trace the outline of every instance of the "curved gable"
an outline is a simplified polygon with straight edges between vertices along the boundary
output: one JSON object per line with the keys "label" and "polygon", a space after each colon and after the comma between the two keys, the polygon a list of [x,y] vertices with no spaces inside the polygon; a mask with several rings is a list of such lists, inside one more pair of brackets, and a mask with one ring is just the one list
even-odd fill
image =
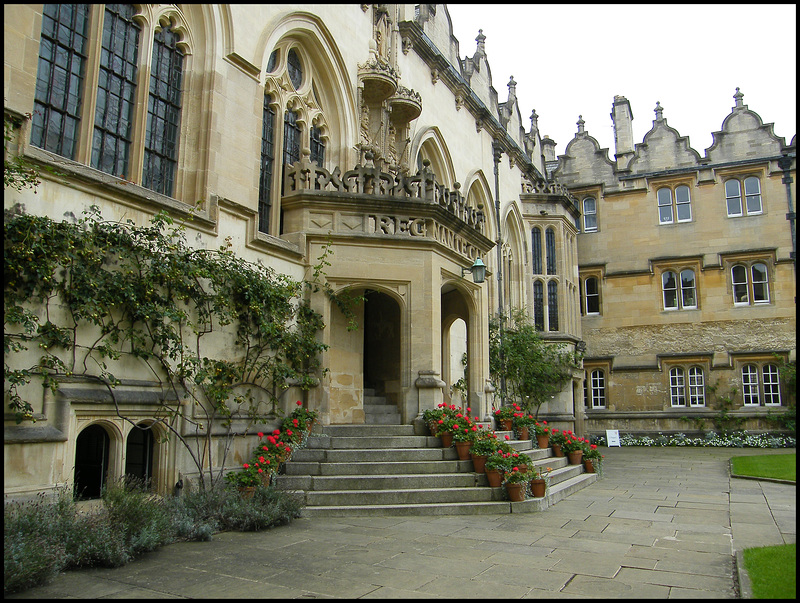
{"label": "curved gable", "polygon": [[743,159],[749,157],[779,155],[784,145],[783,139],[775,135],[773,130],[774,124],[764,124],[760,116],[742,103],[743,94],[738,89],[734,96],[736,103],[731,112],[723,121],[721,130],[712,133],[713,139],[712,145],[706,151],[706,156],[714,162],[723,162]]}

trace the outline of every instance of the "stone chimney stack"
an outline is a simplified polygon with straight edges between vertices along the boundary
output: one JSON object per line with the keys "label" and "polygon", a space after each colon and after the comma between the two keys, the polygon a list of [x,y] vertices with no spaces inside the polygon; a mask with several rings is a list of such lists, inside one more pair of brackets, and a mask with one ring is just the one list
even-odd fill
{"label": "stone chimney stack", "polygon": [[624,96],[616,95],[612,106],[611,117],[614,125],[615,141],[615,157],[617,161],[617,171],[627,170],[629,164],[633,156],[634,148],[632,124],[633,117],[629,102]]}
{"label": "stone chimney stack", "polygon": [[551,139],[547,134],[541,139],[542,150],[545,160],[549,162],[557,160],[555,151],[557,143]]}

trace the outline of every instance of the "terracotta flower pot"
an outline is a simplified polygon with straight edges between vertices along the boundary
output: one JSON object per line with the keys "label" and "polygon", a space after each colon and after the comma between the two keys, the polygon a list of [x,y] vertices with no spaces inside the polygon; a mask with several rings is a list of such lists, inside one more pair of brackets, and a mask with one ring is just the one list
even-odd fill
{"label": "terracotta flower pot", "polygon": [[563,457],[565,456],[561,448],[561,445],[557,444],[552,444],[553,455],[556,457]]}
{"label": "terracotta flower pot", "polygon": [[524,426],[519,428],[519,439],[522,440],[526,440],[530,439],[529,434],[529,428],[526,426]]}
{"label": "terracotta flower pot", "polygon": [[513,502],[517,502],[524,501],[525,497],[524,483],[507,483],[506,488],[509,498]]}
{"label": "terracotta flower pot", "polygon": [[442,445],[444,448],[448,448],[452,445],[453,441],[453,434],[450,432],[441,432],[439,435],[442,441]]}
{"label": "terracotta flower pot", "polygon": [[255,490],[255,486],[248,486],[246,487],[242,486],[238,488],[238,490],[242,497],[246,499],[250,499],[254,497]]}
{"label": "terracotta flower pot", "polygon": [[487,481],[488,479],[489,486],[494,488],[501,487],[502,483],[502,475],[500,471],[496,469],[486,470]]}
{"label": "terracotta flower pot", "polygon": [[485,464],[488,456],[482,455],[477,455],[470,453],[470,457],[472,458],[474,469],[475,472],[481,473],[485,472]]}
{"label": "terracotta flower pot", "polygon": [[513,431],[513,423],[512,419],[502,419],[498,422],[500,422],[501,430],[504,431]]}
{"label": "terracotta flower pot", "polygon": [[588,473],[594,473],[596,472],[594,463],[594,459],[593,459],[585,458],[587,459],[583,459],[584,467],[585,471]]}
{"label": "terracotta flower pot", "polygon": [[540,449],[545,449],[549,447],[549,437],[548,433],[543,435],[538,435],[536,436],[537,440],[537,444]]}
{"label": "terracotta flower pot", "polygon": [[572,452],[568,453],[569,464],[574,465],[580,465],[582,462],[583,450],[577,450]]}
{"label": "terracotta flower pot", "polygon": [[546,483],[544,479],[535,479],[530,482],[531,487],[532,495],[537,498],[544,497],[546,492]]}
{"label": "terracotta flower pot", "polygon": [[459,460],[469,460],[469,450],[472,444],[471,442],[467,441],[459,441],[454,443],[457,451]]}

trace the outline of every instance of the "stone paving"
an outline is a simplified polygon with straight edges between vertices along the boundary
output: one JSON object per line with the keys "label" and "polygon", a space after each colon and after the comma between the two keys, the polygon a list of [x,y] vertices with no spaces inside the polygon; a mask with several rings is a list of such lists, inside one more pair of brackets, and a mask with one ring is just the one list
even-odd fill
{"label": "stone paving", "polygon": [[796,450],[634,447],[607,449],[604,475],[599,481],[540,513],[467,516],[324,518],[301,518],[288,525],[257,533],[227,533],[215,535],[212,542],[177,543],[153,552],[122,568],[67,571],[49,584],[7,598],[608,598],[736,598],[738,590],[733,554],[745,548],[796,542],[796,490],[794,485],[730,478],[728,460],[733,455],[792,453]]}

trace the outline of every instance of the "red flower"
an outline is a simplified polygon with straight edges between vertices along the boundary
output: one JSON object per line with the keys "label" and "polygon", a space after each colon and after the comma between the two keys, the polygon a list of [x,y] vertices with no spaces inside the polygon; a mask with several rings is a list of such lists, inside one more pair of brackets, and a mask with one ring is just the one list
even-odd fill
{"label": "red flower", "polygon": [[467,407],[466,410],[467,412],[471,412],[471,407]]}
{"label": "red flower", "polygon": [[264,456],[260,456],[259,459],[260,462],[262,463],[266,462]]}
{"label": "red flower", "polygon": [[294,426],[297,427],[298,425],[298,419],[294,418],[296,419],[292,419],[294,420],[292,421]]}
{"label": "red flower", "polygon": [[444,423],[443,419],[439,419],[441,420],[438,420],[438,424],[442,424]]}
{"label": "red flower", "polygon": [[513,467],[512,471],[519,471],[519,469],[516,465],[515,467]]}
{"label": "red flower", "polygon": [[292,431],[291,430],[287,430],[286,434],[290,436],[292,435]]}
{"label": "red flower", "polygon": [[597,445],[593,444],[591,444],[590,447],[592,449],[596,449],[597,447]]}
{"label": "red flower", "polygon": [[288,446],[285,447],[286,453],[290,453],[291,452],[291,448]]}
{"label": "red flower", "polygon": [[243,467],[244,469],[248,469],[249,468],[249,464],[245,463],[244,462]]}
{"label": "red flower", "polygon": [[276,435],[280,435],[280,430],[278,429],[274,429],[276,430],[273,430],[272,434],[278,436]]}
{"label": "red flower", "polygon": [[510,436],[508,435],[503,436],[505,437],[505,440],[509,440],[510,438]]}
{"label": "red flower", "polygon": [[268,459],[267,458],[264,462],[269,465],[270,464],[270,460]]}
{"label": "red flower", "polygon": [[267,446],[263,446],[262,449],[262,450],[267,451],[268,451],[268,447]]}
{"label": "red flower", "polygon": [[297,402],[296,400],[296,405],[298,406],[302,406],[302,401],[298,400]]}
{"label": "red flower", "polygon": [[263,438],[264,435],[263,432],[258,432],[258,434],[257,434],[259,438]]}
{"label": "red flower", "polygon": [[473,426],[472,429],[472,431],[477,431],[478,429],[478,427],[477,426]]}
{"label": "red flower", "polygon": [[258,470],[258,473],[263,473],[263,471],[260,467]]}

